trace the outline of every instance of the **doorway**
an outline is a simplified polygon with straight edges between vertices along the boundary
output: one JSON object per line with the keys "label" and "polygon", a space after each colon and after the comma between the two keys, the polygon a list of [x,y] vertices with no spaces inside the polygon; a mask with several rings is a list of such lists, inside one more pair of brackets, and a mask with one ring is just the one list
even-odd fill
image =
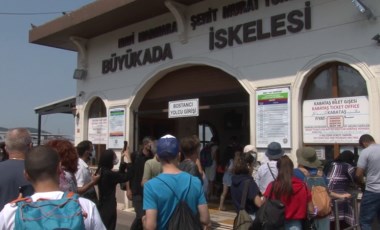
{"label": "doorway", "polygon": [[[221,144],[220,148],[224,148],[231,136],[236,136],[241,144],[246,144],[250,141],[249,132],[250,123],[249,114],[249,95],[236,78],[219,69],[207,66],[192,66],[173,71],[167,74],[157,81],[148,91],[144,96],[137,110],[134,111],[134,124],[135,138],[137,142],[141,141],[145,136],[150,136],[157,139],[163,135],[170,133],[180,139],[180,138],[191,135],[197,135],[201,138],[205,136],[200,131],[200,125],[207,124],[213,129],[213,135],[217,135]],[[171,101],[192,99],[199,98],[199,117],[168,118],[168,103]],[[209,136],[202,142],[207,144]]]}

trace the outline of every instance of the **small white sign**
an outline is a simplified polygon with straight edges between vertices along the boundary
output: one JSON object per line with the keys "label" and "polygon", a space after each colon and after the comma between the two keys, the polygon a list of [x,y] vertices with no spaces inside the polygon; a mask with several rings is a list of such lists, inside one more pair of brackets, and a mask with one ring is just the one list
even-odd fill
{"label": "small white sign", "polygon": [[174,101],[170,101],[169,104],[168,116],[169,118],[188,117],[192,117],[199,116],[199,99],[197,98],[198,99],[193,99]]}
{"label": "small white sign", "polygon": [[359,96],[353,97],[330,98],[314,100],[305,100],[303,103],[303,139],[304,143],[342,143],[340,144],[349,143],[357,144],[357,143],[360,136],[370,131],[369,112],[369,102],[367,96]]}
{"label": "small white sign", "polygon": [[88,140],[92,142],[94,144],[107,144],[108,124],[108,118],[106,117],[102,117],[98,118],[89,118],[88,121]]}
{"label": "small white sign", "polygon": [[326,155],[325,151],[325,147],[323,146],[324,147],[320,146],[314,146],[312,147],[316,150],[316,154],[319,160],[326,160],[326,156],[324,155]]}

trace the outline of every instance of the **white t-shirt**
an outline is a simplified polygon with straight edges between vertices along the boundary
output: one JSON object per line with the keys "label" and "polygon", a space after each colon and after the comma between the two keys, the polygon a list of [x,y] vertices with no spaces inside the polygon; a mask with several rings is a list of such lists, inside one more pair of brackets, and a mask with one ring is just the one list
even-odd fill
{"label": "white t-shirt", "polygon": [[[95,204],[91,201],[87,199],[83,198],[79,198],[79,202],[83,210],[87,213],[87,218],[84,219],[85,229],[90,230],[96,229],[97,230],[106,230]],[[14,220],[17,208],[17,206],[12,205],[8,203],[4,207],[0,214],[0,230],[13,230],[15,226],[14,225]],[[61,199],[64,193],[60,191],[54,191],[52,192],[36,193],[30,197],[35,201],[42,198],[49,199],[55,199],[53,200]]]}
{"label": "white t-shirt", "polygon": [[[254,178],[259,188],[261,193],[264,193],[269,183],[273,181],[277,176],[278,172],[277,165],[277,161],[270,161],[265,164],[262,164],[258,169],[256,174],[256,178]],[[269,163],[269,168],[268,166]],[[270,166],[270,171],[269,169]],[[273,172],[273,176],[272,174]]]}
{"label": "white t-shirt", "polygon": [[91,172],[88,165],[80,158],[79,157],[78,164],[78,169],[76,173],[75,174],[76,179],[78,188],[79,187],[83,187],[86,184],[90,183],[92,178],[91,177]]}
{"label": "white t-shirt", "polygon": [[380,145],[378,144],[371,144],[371,145],[361,151],[357,164],[357,167],[362,169],[365,170],[366,174],[366,190],[370,191],[371,192],[379,194],[380,192]]}

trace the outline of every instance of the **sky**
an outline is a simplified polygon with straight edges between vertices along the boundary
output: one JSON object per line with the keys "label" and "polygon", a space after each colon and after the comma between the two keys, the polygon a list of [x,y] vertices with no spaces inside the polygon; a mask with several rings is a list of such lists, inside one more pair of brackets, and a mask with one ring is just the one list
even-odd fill
{"label": "sky", "polygon": [[[72,11],[94,1],[93,0],[0,0],[0,97],[1,101],[0,118],[0,127],[10,128],[19,127],[38,127],[38,115],[34,112],[34,108],[59,100],[67,98],[75,95],[76,81],[72,78],[74,70],[76,67],[76,52],[68,51],[29,43],[29,31],[31,28],[31,23],[38,26],[61,16],[63,11],[67,12]],[[70,135],[74,135],[74,117],[70,114],[53,114],[42,116],[42,129],[55,134]],[[49,14],[52,12],[57,12],[59,13]]]}

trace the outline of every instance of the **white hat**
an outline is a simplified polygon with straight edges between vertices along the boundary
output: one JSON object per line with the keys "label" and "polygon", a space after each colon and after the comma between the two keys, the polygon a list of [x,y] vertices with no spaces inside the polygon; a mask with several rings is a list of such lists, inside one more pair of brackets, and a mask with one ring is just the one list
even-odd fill
{"label": "white hat", "polygon": [[250,152],[251,151],[257,153],[257,149],[252,145],[246,145],[243,150],[244,153]]}

